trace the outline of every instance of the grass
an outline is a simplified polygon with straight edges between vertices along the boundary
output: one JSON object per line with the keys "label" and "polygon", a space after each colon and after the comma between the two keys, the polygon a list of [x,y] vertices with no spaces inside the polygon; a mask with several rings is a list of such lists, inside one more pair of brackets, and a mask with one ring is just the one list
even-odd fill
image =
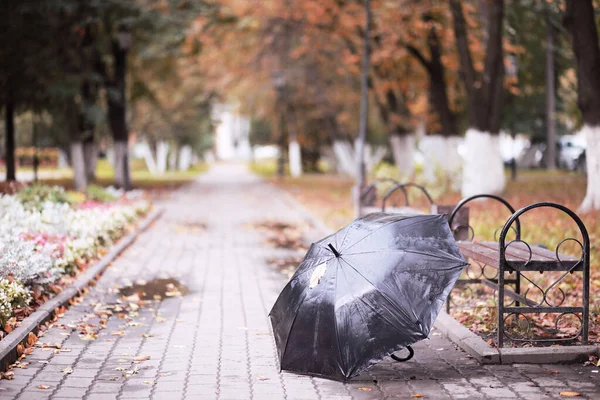
{"label": "grass", "polygon": [[[189,182],[208,169],[208,165],[204,164],[198,164],[186,171],[167,171],[163,174],[159,175],[154,175],[149,172],[145,166],[143,160],[132,160],[131,165],[131,171],[133,187],[143,189],[174,188]],[[58,185],[70,190],[73,186],[73,174],[72,169],[57,169],[45,168],[43,171],[57,173],[58,176],[49,178],[43,177],[38,181],[43,184]],[[102,159],[98,161],[96,172],[96,179],[95,183],[101,186],[109,186],[114,184],[114,169],[107,160]]]}

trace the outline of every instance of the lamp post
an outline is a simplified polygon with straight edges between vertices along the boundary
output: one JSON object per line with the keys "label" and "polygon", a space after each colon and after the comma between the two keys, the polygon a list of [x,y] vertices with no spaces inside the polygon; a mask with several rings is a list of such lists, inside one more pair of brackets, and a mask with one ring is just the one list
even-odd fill
{"label": "lamp post", "polygon": [[118,96],[108,96],[108,117],[113,135],[115,154],[115,182],[117,186],[127,190],[131,190],[131,180],[129,168],[128,140],[129,138],[126,117],[126,83],[127,55],[132,45],[132,34],[129,28],[126,24],[120,24],[114,38],[113,46],[114,68],[114,88],[118,92]]}
{"label": "lamp post", "polygon": [[[507,57],[506,74],[508,78],[513,78],[518,76],[518,62],[516,54],[509,54]],[[512,155],[510,163],[511,171],[511,178],[513,181],[516,180],[517,174],[517,168],[515,154],[515,140],[516,136],[514,130],[514,126],[511,126],[511,133],[513,148]],[[514,125],[513,121],[510,125]]]}
{"label": "lamp post", "polygon": [[272,75],[272,81],[277,94],[276,108],[279,120],[279,154],[277,166],[277,175],[281,178],[284,174],[284,167],[285,139],[285,110],[284,110],[286,78],[284,70],[275,70]]}
{"label": "lamp post", "polygon": [[368,114],[368,84],[370,64],[370,36],[371,14],[370,0],[364,0],[365,13],[364,47],[363,58],[363,62],[361,80],[361,92],[360,115],[359,131],[357,147],[356,151],[357,155],[357,182],[353,189],[353,193],[355,208],[355,215],[359,216],[361,208],[361,201],[360,194],[362,190],[366,185],[366,168],[364,158],[364,152],[367,132]]}

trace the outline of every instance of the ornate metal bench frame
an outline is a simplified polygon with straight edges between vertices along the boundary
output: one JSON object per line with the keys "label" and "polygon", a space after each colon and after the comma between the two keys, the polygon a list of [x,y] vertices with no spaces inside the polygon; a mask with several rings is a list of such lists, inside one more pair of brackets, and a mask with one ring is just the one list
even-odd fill
{"label": "ornate metal bench frame", "polygon": [[[572,211],[563,205],[547,202],[531,204],[516,211],[507,201],[498,196],[482,194],[463,199],[455,208],[449,218],[449,224],[455,232],[460,226],[453,226],[454,218],[462,207],[469,202],[481,198],[489,198],[500,202],[506,206],[512,215],[503,226],[498,239],[499,260],[496,276],[491,278],[485,275],[486,264],[482,267],[477,257],[472,257],[482,269],[481,274],[476,278],[459,280],[458,284],[483,283],[497,290],[497,322],[498,326],[497,339],[497,347],[503,347],[505,336],[513,341],[534,342],[550,342],[571,341],[581,337],[582,344],[587,344],[589,321],[589,289],[590,245],[588,232],[581,219]],[[582,236],[583,242],[575,238],[566,238],[559,243],[554,252],[557,261],[540,263],[533,260],[534,253],[538,253],[538,247],[533,247],[521,239],[521,226],[518,218],[530,210],[543,207],[555,208],[567,214],[577,225]],[[516,318],[523,317],[527,324],[527,331],[531,330],[531,323],[526,314],[555,313],[560,314],[554,323],[557,331],[560,319],[569,314],[574,315],[579,319],[581,326],[578,333],[564,338],[524,338],[512,337],[505,329],[507,319],[512,316]],[[568,274],[575,272],[583,272],[583,292],[581,296],[581,306],[574,307],[562,306],[566,298],[565,293],[557,286]],[[564,272],[560,277],[544,289],[521,273],[526,271],[536,271],[542,272],[559,271]],[[582,253],[580,258],[561,259],[560,248],[566,241],[574,241],[580,245]],[[524,263],[514,264],[507,258],[507,252],[511,245],[518,245],[523,249],[528,249],[529,257]],[[527,297],[529,290],[521,294],[521,282],[524,279],[534,286],[542,296],[542,300],[537,302]],[[547,294],[554,289],[561,291],[561,301],[557,304],[551,304]],[[507,243],[507,236],[511,229],[515,231],[515,239]],[[505,295],[514,299],[514,305],[505,305]],[[505,278],[505,273],[516,274],[514,279]],[[506,288],[506,284],[514,284],[515,291]],[[445,306],[448,312],[450,307],[450,295]],[[473,239],[474,233],[472,227],[467,228],[472,235],[469,240]]]}

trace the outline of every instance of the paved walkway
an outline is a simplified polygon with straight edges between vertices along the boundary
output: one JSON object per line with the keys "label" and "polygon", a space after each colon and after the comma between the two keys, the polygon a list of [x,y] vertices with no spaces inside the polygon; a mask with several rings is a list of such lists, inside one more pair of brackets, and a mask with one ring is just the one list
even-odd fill
{"label": "paved walkway", "polygon": [[[429,399],[519,398],[536,399],[560,398],[559,392],[574,391],[590,398],[598,398],[598,376],[593,367],[549,365],[481,366],[434,331],[430,339],[417,344],[415,358],[407,363],[382,362],[348,384],[279,372],[267,314],[285,282],[283,275],[268,265],[265,260],[286,253],[267,246],[262,235],[243,224],[268,218],[302,223],[304,215],[275,188],[254,178],[242,166],[222,165],[214,168],[166,203],[165,215],[112,265],[81,303],[74,306],[40,339],[40,343],[61,344],[61,349],[38,348],[24,360],[29,363],[26,368],[14,370],[14,380],[0,380],[0,399],[130,399],[289,399],[406,399],[418,393]],[[118,295],[118,288],[137,279],[150,280],[157,277],[176,277],[189,286],[189,293],[182,297],[172,297],[137,308]],[[183,222],[205,223],[208,229],[196,232],[180,228]],[[96,341],[80,334],[82,330],[102,326]]]}

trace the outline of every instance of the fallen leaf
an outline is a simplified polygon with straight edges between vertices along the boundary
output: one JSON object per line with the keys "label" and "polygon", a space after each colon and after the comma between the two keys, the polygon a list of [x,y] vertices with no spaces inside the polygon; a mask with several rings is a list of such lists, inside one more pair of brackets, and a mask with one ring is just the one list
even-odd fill
{"label": "fallen leaf", "polygon": [[27,343],[28,347],[32,347],[36,342],[37,340],[37,336],[32,332],[30,332],[27,337]]}
{"label": "fallen leaf", "polygon": [[138,356],[134,358],[134,361],[137,362],[146,361],[150,359],[150,356]]}
{"label": "fallen leaf", "polygon": [[69,367],[65,368],[59,371],[65,374],[71,374],[73,371],[73,369]]}
{"label": "fallen leaf", "polygon": [[422,398],[424,397],[423,394],[418,393],[416,394],[411,395],[411,398]]}
{"label": "fallen leaf", "polygon": [[25,349],[23,353],[26,355],[29,355],[33,353],[34,351],[34,349],[32,348],[28,348],[26,349]]}
{"label": "fallen leaf", "polygon": [[2,372],[0,375],[2,379],[12,380],[14,376],[14,372],[10,371],[6,371],[8,372]]}
{"label": "fallen leaf", "polygon": [[47,385],[38,385],[37,388],[40,389],[48,389],[51,387]]}
{"label": "fallen leaf", "polygon": [[366,387],[359,387],[358,389],[362,391],[372,391],[372,388]]}
{"label": "fallen leaf", "polygon": [[582,395],[578,392],[574,392],[567,391],[563,392],[559,392],[560,396],[565,397],[579,397]]}
{"label": "fallen leaf", "polygon": [[22,344],[18,344],[16,349],[17,351],[17,355],[19,356],[23,354],[24,350],[24,346]]}
{"label": "fallen leaf", "polygon": [[162,323],[166,321],[166,318],[158,316],[156,318],[156,322],[158,323]]}
{"label": "fallen leaf", "polygon": [[271,379],[263,376],[258,376],[256,379],[260,381],[263,381]]}
{"label": "fallen leaf", "polygon": [[145,338],[155,337],[154,336],[153,334],[152,334],[142,334],[141,336]]}
{"label": "fallen leaf", "polygon": [[125,332],[123,331],[116,331],[111,333],[112,336],[121,336],[125,335]]}
{"label": "fallen leaf", "polygon": [[156,383],[153,381],[143,381],[144,384],[154,385]]}
{"label": "fallen leaf", "polygon": [[97,339],[97,335],[95,334],[88,334],[84,335],[79,335],[80,340],[87,341],[92,341]]}

